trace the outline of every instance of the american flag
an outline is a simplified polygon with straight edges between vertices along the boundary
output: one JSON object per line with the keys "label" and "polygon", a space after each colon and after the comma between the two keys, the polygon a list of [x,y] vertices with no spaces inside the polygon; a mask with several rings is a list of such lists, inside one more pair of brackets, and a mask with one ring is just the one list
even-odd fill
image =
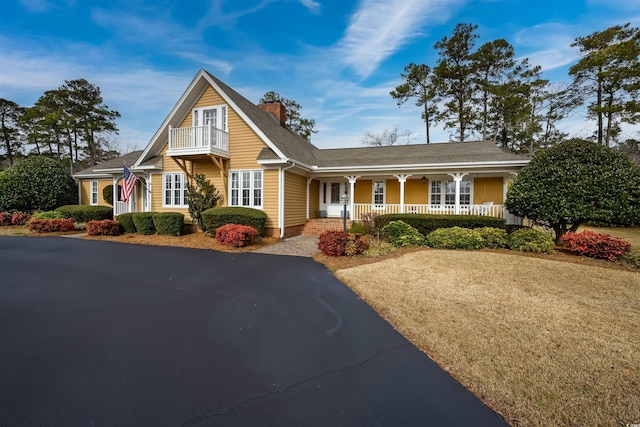
{"label": "american flag", "polygon": [[134,190],[137,181],[137,177],[130,171],[126,165],[124,167],[123,181],[122,186],[121,201],[127,202],[131,196]]}

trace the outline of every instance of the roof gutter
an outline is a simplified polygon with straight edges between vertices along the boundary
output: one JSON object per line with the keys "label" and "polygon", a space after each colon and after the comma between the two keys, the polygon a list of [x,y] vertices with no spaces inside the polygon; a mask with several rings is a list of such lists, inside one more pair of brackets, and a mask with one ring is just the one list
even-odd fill
{"label": "roof gutter", "polygon": [[279,179],[279,198],[278,221],[278,225],[280,230],[280,234],[279,238],[282,240],[284,237],[284,226],[285,222],[284,213],[284,208],[285,202],[284,198],[285,192],[285,171],[292,168],[296,166],[296,162],[292,161],[291,165],[283,168],[283,167],[280,168]]}

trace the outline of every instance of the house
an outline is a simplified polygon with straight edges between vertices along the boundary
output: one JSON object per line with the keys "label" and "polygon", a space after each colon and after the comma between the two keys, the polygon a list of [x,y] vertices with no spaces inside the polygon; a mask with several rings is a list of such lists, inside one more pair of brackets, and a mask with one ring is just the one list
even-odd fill
{"label": "house", "polygon": [[114,202],[114,215],[132,211],[178,211],[188,216],[186,187],[196,174],[204,173],[222,195],[221,205],[256,207],[267,213],[266,233],[283,238],[301,233],[308,224],[320,224],[319,230],[334,221],[340,228],[345,199],[348,218],[358,220],[364,212],[476,214],[507,217],[503,204],[509,182],[529,160],[521,156],[503,152],[491,142],[424,144],[336,149],[320,149],[285,127],[286,113],[284,106],[276,102],[257,106],[205,70],[200,70],[145,148],[74,174],[79,186],[80,204],[106,204],[102,192],[105,186],[116,184],[122,180],[123,164],[127,164],[139,179],[129,203]]}

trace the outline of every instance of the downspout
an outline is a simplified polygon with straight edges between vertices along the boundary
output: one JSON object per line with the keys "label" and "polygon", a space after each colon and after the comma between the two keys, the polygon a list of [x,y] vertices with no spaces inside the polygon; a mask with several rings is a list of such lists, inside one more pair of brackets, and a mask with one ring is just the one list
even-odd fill
{"label": "downspout", "polygon": [[297,164],[294,162],[289,166],[284,168],[280,168],[279,202],[279,222],[280,234],[279,238],[282,240],[284,236],[284,210],[285,178],[285,171],[294,167]]}

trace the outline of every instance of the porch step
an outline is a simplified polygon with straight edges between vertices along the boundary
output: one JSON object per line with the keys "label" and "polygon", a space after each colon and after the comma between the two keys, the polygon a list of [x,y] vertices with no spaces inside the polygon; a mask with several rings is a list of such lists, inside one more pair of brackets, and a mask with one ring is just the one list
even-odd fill
{"label": "porch step", "polygon": [[[329,230],[343,230],[343,222],[342,218],[317,218],[315,219],[309,219],[305,225],[303,232],[303,235],[319,235],[323,232]],[[347,219],[347,230],[351,225],[351,221]]]}

